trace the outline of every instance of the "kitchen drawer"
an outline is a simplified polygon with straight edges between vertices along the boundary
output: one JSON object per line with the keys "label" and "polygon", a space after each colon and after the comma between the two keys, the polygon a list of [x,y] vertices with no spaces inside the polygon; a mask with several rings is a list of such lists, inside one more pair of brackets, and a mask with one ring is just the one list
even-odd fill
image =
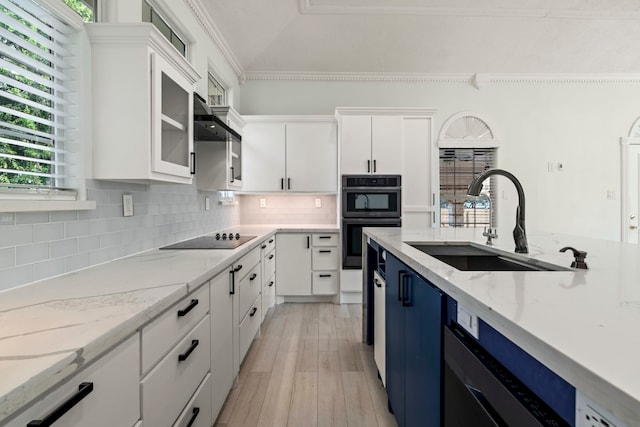
{"label": "kitchen drawer", "polygon": [[269,279],[265,281],[262,290],[262,321],[267,313],[268,309],[275,305],[275,273]]}
{"label": "kitchen drawer", "polygon": [[207,314],[184,339],[179,342],[141,382],[142,408],[142,419],[147,426],[159,427],[172,425],[183,409],[204,377],[210,371],[210,319]]}
{"label": "kitchen drawer", "polygon": [[245,255],[235,264],[236,268],[242,265],[242,268],[236,273],[235,277],[236,283],[241,282],[246,275],[257,265],[259,265],[261,253],[259,247],[252,250],[252,251]]}
{"label": "kitchen drawer", "polygon": [[261,244],[261,248],[264,252],[262,253],[268,253],[272,251],[275,247],[275,235],[273,235],[267,239]]}
{"label": "kitchen drawer", "polygon": [[185,408],[172,427],[211,427],[213,423],[211,405],[211,395],[212,391],[211,380],[211,374],[208,374],[202,382]]}
{"label": "kitchen drawer", "polygon": [[275,250],[272,250],[272,251],[266,254],[263,260],[264,273],[264,277],[269,278],[274,274],[275,270],[275,263],[276,261],[275,256],[276,258]]}
{"label": "kitchen drawer", "polygon": [[239,318],[242,319],[251,307],[255,300],[256,296],[260,294],[262,283],[261,278],[260,265],[256,265],[250,272],[239,284]]}
{"label": "kitchen drawer", "polygon": [[142,329],[142,373],[145,374],[182,338],[209,312],[209,285],[206,284],[193,292],[147,326]]}
{"label": "kitchen drawer", "polygon": [[9,423],[6,427],[24,427],[30,422],[43,419],[79,393],[80,385],[84,383],[92,384],[93,390],[57,420],[54,425],[68,427],[99,427],[132,426],[140,419],[139,380],[139,335],[135,334],[124,342],[73,377],[62,386],[47,394],[35,404]]}
{"label": "kitchen drawer", "polygon": [[336,271],[320,271],[318,272],[313,272],[312,277],[312,293],[315,295],[333,295],[337,293],[338,289],[338,277],[339,273]]}
{"label": "kitchen drawer", "polygon": [[248,312],[242,321],[239,328],[240,357],[240,361],[242,361],[254,338],[260,327],[262,318],[261,309],[261,295],[258,295]]}
{"label": "kitchen drawer", "polygon": [[316,247],[317,246],[338,246],[338,234],[333,233],[327,233],[323,234],[312,234],[312,246]]}
{"label": "kitchen drawer", "polygon": [[312,253],[312,270],[338,270],[338,257],[337,248],[326,247],[320,248],[315,248],[314,246]]}

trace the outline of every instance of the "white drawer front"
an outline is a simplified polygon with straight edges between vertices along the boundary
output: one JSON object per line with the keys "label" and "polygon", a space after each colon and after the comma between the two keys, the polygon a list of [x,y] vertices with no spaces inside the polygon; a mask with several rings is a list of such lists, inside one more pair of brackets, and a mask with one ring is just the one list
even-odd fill
{"label": "white drawer front", "polygon": [[246,275],[257,265],[259,264],[261,255],[259,247],[252,250],[252,251],[245,255],[236,263],[234,265],[236,269],[240,266],[242,267],[235,275],[236,284],[243,280]]}
{"label": "white drawer front", "polygon": [[259,329],[262,319],[260,294],[255,300],[246,316],[245,316],[240,325],[239,332],[240,354],[240,361],[242,361],[254,338]]}
{"label": "white drawer front", "polygon": [[327,233],[323,234],[312,234],[312,246],[337,246],[338,242],[338,234],[332,233]]}
{"label": "white drawer front", "polygon": [[93,390],[55,422],[54,426],[75,427],[98,427],[133,426],[140,417],[139,410],[140,406],[138,381],[139,375],[139,335],[136,334],[78,374],[62,386],[50,393],[9,423],[7,427],[23,427],[32,421],[42,420],[79,392],[81,383],[93,383]]}
{"label": "white drawer front", "polygon": [[332,295],[337,293],[339,280],[338,279],[338,271],[321,271],[319,272],[313,272],[312,281],[312,291],[314,295]]}
{"label": "white drawer front", "polygon": [[321,248],[313,248],[312,257],[312,270],[338,270],[338,257],[337,248],[327,247]]}
{"label": "white drawer front", "polygon": [[209,285],[207,284],[196,290],[165,313],[142,330],[142,374],[146,373],[181,339],[204,317],[209,310]]}
{"label": "white drawer front", "polygon": [[265,281],[262,291],[262,316],[263,320],[267,313],[268,309],[275,305],[275,274]]}
{"label": "white drawer front", "polygon": [[268,253],[274,249],[275,247],[275,234],[267,239],[261,244],[261,248],[263,251],[263,253]]}
{"label": "white drawer front", "polygon": [[275,250],[272,250],[272,251],[266,254],[263,260],[264,272],[264,277],[267,278],[272,277],[275,271],[276,254]]}
{"label": "white drawer front", "polygon": [[211,375],[208,374],[197,389],[194,395],[178,418],[173,427],[211,427],[213,423],[211,405],[211,394],[212,390],[211,383]]}
{"label": "white drawer front", "polygon": [[142,399],[142,419],[147,426],[159,427],[172,425],[179,415],[210,368],[210,319],[208,314],[184,339],[180,341],[160,363],[141,381]]}
{"label": "white drawer front", "polygon": [[260,270],[260,265],[256,265],[249,273],[239,284],[239,318],[242,319],[248,311],[256,298],[256,296],[260,294],[262,284]]}

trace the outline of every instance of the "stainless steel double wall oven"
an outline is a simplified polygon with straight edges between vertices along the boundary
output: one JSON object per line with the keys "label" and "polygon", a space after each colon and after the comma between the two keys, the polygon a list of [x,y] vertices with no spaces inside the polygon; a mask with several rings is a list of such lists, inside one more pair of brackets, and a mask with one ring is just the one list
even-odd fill
{"label": "stainless steel double wall oven", "polygon": [[401,175],[342,175],[342,239],[343,269],[362,269],[362,227],[401,227]]}

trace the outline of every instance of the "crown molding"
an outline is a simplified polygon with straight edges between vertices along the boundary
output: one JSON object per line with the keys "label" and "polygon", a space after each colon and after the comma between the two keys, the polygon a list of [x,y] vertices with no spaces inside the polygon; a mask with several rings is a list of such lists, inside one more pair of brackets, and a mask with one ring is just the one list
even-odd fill
{"label": "crown molding", "polygon": [[343,81],[421,83],[465,83],[470,84],[479,89],[490,84],[525,83],[612,83],[640,83],[640,73],[627,74],[619,73],[600,73],[596,74],[562,73],[544,74],[546,73],[526,74],[513,73],[479,74],[443,73],[376,73],[322,72],[301,72],[247,71],[245,75],[245,80],[315,81]]}
{"label": "crown molding", "polygon": [[240,83],[243,83],[245,79],[245,72],[241,64],[229,46],[213,20],[211,18],[207,10],[202,3],[202,0],[184,0],[187,5],[191,10],[193,15],[205,31],[210,37],[215,45],[220,49],[223,55],[233,69],[237,76]]}
{"label": "crown molding", "polygon": [[438,109],[418,107],[335,107],[335,117],[362,115],[386,115],[391,116],[395,115],[409,118],[414,117],[422,117],[433,116],[437,111]]}
{"label": "crown molding", "polygon": [[370,15],[407,15],[440,16],[483,17],[519,17],[569,19],[640,19],[640,12],[634,11],[626,11],[574,10],[563,8],[490,8],[455,7],[403,6],[339,5],[313,5],[311,0],[298,0],[298,7],[301,14]]}

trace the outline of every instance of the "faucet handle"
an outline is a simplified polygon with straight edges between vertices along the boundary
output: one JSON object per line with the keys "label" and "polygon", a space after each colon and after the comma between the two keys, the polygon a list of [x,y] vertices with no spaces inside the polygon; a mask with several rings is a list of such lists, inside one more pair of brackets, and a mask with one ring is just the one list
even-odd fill
{"label": "faucet handle", "polygon": [[586,255],[587,257],[587,252],[578,250],[572,247],[567,246],[560,249],[560,252],[564,252],[568,250],[572,251],[574,256],[574,260],[571,264],[571,268],[585,269],[589,269],[585,261]]}
{"label": "faucet handle", "polygon": [[488,238],[486,244],[489,245],[493,245],[492,238],[493,238],[497,239],[498,237],[497,232],[490,227],[488,229],[485,226],[482,235]]}

